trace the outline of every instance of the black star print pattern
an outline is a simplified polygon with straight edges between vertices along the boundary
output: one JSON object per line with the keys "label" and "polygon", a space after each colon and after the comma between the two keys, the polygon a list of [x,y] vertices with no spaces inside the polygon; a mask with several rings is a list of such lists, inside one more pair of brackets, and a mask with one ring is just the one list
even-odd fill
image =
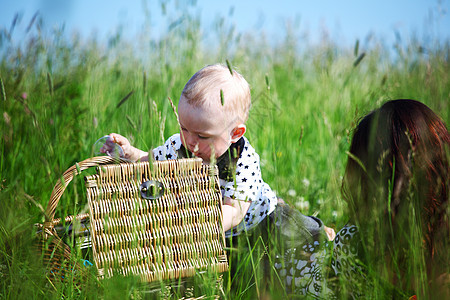
{"label": "black star print pattern", "polygon": [[252,146],[249,143],[247,139],[243,138],[245,143],[241,149],[243,149],[236,164],[235,178],[230,181],[220,180],[225,189],[223,189],[223,196],[244,201],[247,199],[252,202],[242,222],[231,231],[226,232],[226,236],[237,235],[245,229],[248,230],[258,224],[269,214],[274,210],[277,200],[276,196],[268,185],[262,179],[259,164],[259,157]]}
{"label": "black star print pattern", "polygon": [[154,160],[159,161],[167,160],[172,159],[176,159],[179,157],[178,152],[177,152],[182,145],[180,139],[179,134],[175,134],[166,141],[165,144],[154,149],[153,150],[153,156]]}

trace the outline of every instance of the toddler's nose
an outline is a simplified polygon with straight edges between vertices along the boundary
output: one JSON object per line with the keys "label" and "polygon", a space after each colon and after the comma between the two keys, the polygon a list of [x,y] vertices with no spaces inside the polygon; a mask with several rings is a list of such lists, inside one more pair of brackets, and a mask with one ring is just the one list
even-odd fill
{"label": "toddler's nose", "polygon": [[197,142],[193,142],[188,145],[190,146],[188,146],[190,151],[194,153],[198,151],[198,144]]}
{"label": "toddler's nose", "polygon": [[188,147],[190,151],[193,151],[196,147],[198,144],[198,142],[194,135],[189,134],[185,134],[184,138],[186,142],[186,146]]}

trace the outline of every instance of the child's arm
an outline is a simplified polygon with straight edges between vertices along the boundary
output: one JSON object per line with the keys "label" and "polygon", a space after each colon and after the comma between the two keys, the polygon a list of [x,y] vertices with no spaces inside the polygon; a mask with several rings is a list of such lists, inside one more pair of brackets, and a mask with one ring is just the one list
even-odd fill
{"label": "child's arm", "polygon": [[224,232],[238,225],[243,219],[251,203],[250,201],[245,201],[235,200],[225,196],[224,201],[222,208],[223,218],[223,226]]}
{"label": "child's arm", "polygon": [[143,151],[132,146],[126,138],[119,134],[112,133],[109,134],[109,138],[105,144],[100,150],[101,152],[105,153],[112,150],[114,146],[114,143],[119,145],[123,150],[124,154],[124,158],[133,161],[149,161],[148,152]]}

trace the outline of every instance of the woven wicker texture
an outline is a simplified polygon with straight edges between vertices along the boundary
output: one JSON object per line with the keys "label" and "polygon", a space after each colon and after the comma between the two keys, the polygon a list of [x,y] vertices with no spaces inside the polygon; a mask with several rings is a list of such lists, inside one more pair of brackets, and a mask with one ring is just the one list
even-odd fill
{"label": "woven wicker texture", "polygon": [[[99,272],[100,276],[111,276],[115,273],[139,275],[146,282],[192,276],[196,270],[210,269],[219,272],[225,272],[228,267],[226,255],[223,249],[225,243],[221,218],[221,196],[218,182],[217,169],[206,166],[198,159],[185,159],[150,163],[146,162],[114,164],[99,166],[96,174],[86,178],[87,197],[90,211],[91,232],[94,260]],[[140,194],[148,190],[141,185],[149,180],[151,184],[157,183],[163,188],[150,191],[150,199],[146,199]]]}
{"label": "woven wicker texture", "polygon": [[36,224],[38,229],[36,246],[42,254],[43,262],[49,272],[48,274],[51,281],[64,279],[68,273],[73,275],[77,274],[76,285],[82,284],[83,276],[87,274],[87,270],[81,265],[79,261],[73,259],[72,248],[68,245],[59,237],[55,226],[61,225],[61,223],[71,223],[72,221],[81,222],[89,218],[89,214],[82,214],[75,216],[68,216],[62,219],[55,219],[54,216],[61,197],[69,184],[75,176],[80,174],[81,172],[90,168],[108,164],[114,164],[126,161],[106,156],[90,158],[75,164],[65,171],[54,187],[45,213],[45,222],[42,224]]}

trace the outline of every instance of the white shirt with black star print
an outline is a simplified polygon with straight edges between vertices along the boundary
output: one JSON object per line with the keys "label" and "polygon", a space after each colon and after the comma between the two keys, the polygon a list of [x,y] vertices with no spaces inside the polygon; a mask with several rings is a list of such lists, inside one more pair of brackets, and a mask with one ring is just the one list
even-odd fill
{"label": "white shirt with black star print", "polygon": [[[222,197],[227,197],[244,201],[251,201],[251,204],[242,222],[225,233],[226,237],[238,235],[243,231],[253,228],[275,209],[277,202],[277,198],[275,194],[268,185],[262,179],[260,165],[259,156],[246,138],[243,137],[245,143],[241,153],[236,164],[236,172],[234,180],[230,181],[219,179]],[[179,134],[175,134],[166,141],[164,145],[158,147],[153,150],[153,158],[158,161],[178,158],[178,151],[182,145]]]}

